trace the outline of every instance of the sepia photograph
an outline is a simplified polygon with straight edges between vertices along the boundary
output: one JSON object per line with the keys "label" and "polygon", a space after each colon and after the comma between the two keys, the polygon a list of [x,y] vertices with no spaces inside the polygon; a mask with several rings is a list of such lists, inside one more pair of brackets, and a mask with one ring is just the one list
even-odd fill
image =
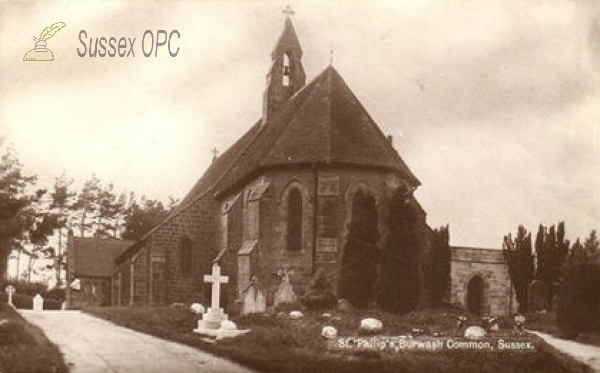
{"label": "sepia photograph", "polygon": [[52,1],[0,0],[0,373],[162,373],[166,372],[399,373],[600,373],[600,44],[600,2],[596,0],[374,0],[308,0]]}

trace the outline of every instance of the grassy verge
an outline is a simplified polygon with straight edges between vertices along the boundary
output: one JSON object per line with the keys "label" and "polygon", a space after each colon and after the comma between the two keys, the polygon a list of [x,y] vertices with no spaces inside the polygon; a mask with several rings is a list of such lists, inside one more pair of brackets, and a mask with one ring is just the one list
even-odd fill
{"label": "grassy verge", "polygon": [[456,311],[424,311],[403,316],[377,312],[354,312],[342,314],[332,313],[331,317],[324,318],[321,312],[306,312],[302,319],[292,320],[285,314],[258,315],[235,320],[240,329],[250,328],[251,332],[236,338],[214,342],[205,340],[192,331],[198,318],[183,308],[155,307],[128,308],[93,308],[86,311],[124,326],[163,338],[187,344],[224,357],[264,372],[325,372],[330,373],[347,372],[436,372],[463,373],[476,372],[545,373],[590,372],[588,367],[560,354],[535,336],[515,336],[511,330],[500,330],[487,338],[493,346],[499,338],[529,340],[535,345],[534,350],[529,352],[518,351],[460,350],[442,349],[438,351],[403,351],[397,352],[334,350],[328,348],[328,343],[320,336],[322,325],[335,325],[341,337],[358,336],[357,327],[362,317],[371,316],[380,318],[385,326],[382,335],[393,336],[406,335],[414,328],[424,329],[427,334],[441,333],[447,338],[458,338],[461,332],[456,329]]}
{"label": "grassy verge", "polygon": [[5,373],[45,373],[49,372],[58,373],[67,373],[68,369],[64,362],[61,354],[58,348],[49,341],[40,329],[28,323],[15,311],[4,303],[0,304],[0,372]]}
{"label": "grassy verge", "polygon": [[[526,315],[527,319],[527,327],[533,330],[537,330],[558,337],[562,337],[556,325],[556,312],[547,312],[543,313],[539,312],[537,313],[531,313]],[[600,333],[596,332],[584,332],[579,334],[576,340],[577,342],[594,345],[600,347]]]}

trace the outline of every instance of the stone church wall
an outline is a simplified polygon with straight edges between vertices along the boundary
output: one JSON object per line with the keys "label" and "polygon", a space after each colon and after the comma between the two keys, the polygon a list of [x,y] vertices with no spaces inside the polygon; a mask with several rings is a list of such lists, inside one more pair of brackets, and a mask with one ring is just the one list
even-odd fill
{"label": "stone church wall", "polygon": [[[223,287],[223,302],[226,307],[233,307],[253,275],[257,275],[260,285],[267,289],[268,304],[272,304],[274,296],[281,282],[278,271],[285,269],[291,270],[290,280],[299,296],[304,292],[313,275],[313,269],[323,268],[333,286],[337,287],[341,262],[351,216],[352,198],[360,190],[370,191],[376,199],[379,216],[380,246],[385,239],[388,205],[392,192],[404,182],[394,173],[352,167],[334,166],[318,170],[318,195],[319,209],[314,221],[315,177],[311,167],[269,171],[229,197],[217,202],[210,193],[197,200],[155,230],[132,256],[122,263],[113,279],[113,284],[121,283],[119,300],[121,305],[138,304],[164,304],[199,301],[208,304],[211,288],[203,282],[203,276],[210,272],[213,260],[218,256],[222,265],[223,274],[229,276],[230,282]],[[287,249],[288,196],[292,188],[297,188],[302,196],[302,249],[294,252]],[[193,246],[191,259],[192,269],[188,275],[182,272],[182,241],[185,237],[190,239]],[[423,243],[429,248],[428,231],[424,211],[414,202],[421,214]],[[316,225],[318,247],[314,250],[313,231]]]}
{"label": "stone church wall", "polygon": [[[180,302],[203,301],[208,300],[210,295],[203,281],[204,274],[210,273],[212,262],[217,254],[216,239],[218,208],[211,195],[207,194],[194,202],[188,207],[169,220],[152,233],[148,248],[152,254],[153,270],[161,266],[155,264],[164,260],[164,279],[165,285],[164,303],[168,304]],[[182,253],[181,246],[183,238],[189,238],[192,244],[191,257],[191,269],[188,275],[182,273]],[[161,290],[154,286],[155,293]],[[158,303],[151,299],[151,303]]]}
{"label": "stone church wall", "polygon": [[143,247],[132,259],[132,276],[131,274],[132,281],[131,286],[133,287],[131,303],[133,305],[147,302],[148,298],[148,267],[147,263],[148,253],[147,247]]}
{"label": "stone church wall", "polygon": [[[209,288],[203,282],[203,275],[210,273],[212,263],[217,253],[216,239],[218,207],[211,196],[207,194],[158,227],[145,241],[139,249],[119,265],[113,279],[113,286],[120,289],[120,296],[113,299],[114,304],[126,305],[133,304],[166,304],[197,301],[206,303],[210,296]],[[182,258],[182,241],[185,237],[191,241],[190,258]],[[191,260],[191,270],[187,274],[182,274],[182,263]]]}
{"label": "stone church wall", "polygon": [[[451,302],[467,309],[468,286],[470,282],[475,276],[479,276],[483,281],[483,306],[482,310],[484,315],[494,315],[499,316],[508,315],[514,312],[516,308],[516,301],[513,294],[513,298],[511,303],[510,279],[507,266],[501,250],[454,247],[452,247],[451,278]],[[513,310],[509,309],[512,305]]]}
{"label": "stone church wall", "polygon": [[120,269],[119,267],[121,286],[120,291],[120,295],[118,301],[118,305],[122,306],[126,306],[130,305],[131,295],[131,257],[121,264]]}
{"label": "stone church wall", "polygon": [[[357,190],[367,190],[375,196],[379,212],[380,244],[386,235],[387,204],[394,189],[402,183],[398,176],[391,173],[353,167],[331,167],[327,169],[318,169],[318,199],[319,203],[316,220],[317,240],[317,249],[313,251],[315,183],[314,172],[311,167],[300,167],[284,170],[272,170],[249,184],[242,190],[237,192],[240,197],[235,202],[243,204],[243,226],[236,225],[231,221],[234,214],[230,211],[220,224],[221,229],[232,229],[236,231],[220,232],[221,248],[225,239],[230,253],[254,240],[259,240],[250,257],[250,273],[245,276],[237,286],[237,295],[246,286],[250,276],[257,275],[260,284],[267,290],[269,304],[282,281],[276,272],[286,268],[292,271],[290,278],[292,284],[299,295],[304,292],[313,275],[313,252],[315,268],[323,268],[333,286],[337,286],[340,265],[350,220],[352,199]],[[291,188],[297,188],[302,196],[302,248],[298,251],[287,250],[288,198]],[[259,201],[250,201],[249,197],[259,184],[269,185]],[[233,262],[225,261],[225,274],[231,277],[237,269]],[[422,211],[423,231],[423,238],[426,242],[429,232],[425,222],[425,215]],[[236,197],[236,194],[222,202],[221,210]],[[242,243],[232,243],[233,237],[239,237],[241,228]]]}

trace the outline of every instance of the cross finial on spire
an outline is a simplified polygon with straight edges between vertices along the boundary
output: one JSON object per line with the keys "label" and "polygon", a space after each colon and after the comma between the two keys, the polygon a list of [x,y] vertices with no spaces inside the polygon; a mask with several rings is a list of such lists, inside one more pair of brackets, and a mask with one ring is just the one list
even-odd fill
{"label": "cross finial on spire", "polygon": [[295,11],[289,6],[291,5],[287,5],[282,11],[282,13],[287,17],[285,18],[289,18],[295,14]]}
{"label": "cross finial on spire", "polygon": [[215,147],[213,147],[213,149],[211,151],[213,155],[213,160],[212,160],[213,162],[217,159],[219,154],[219,150]]}
{"label": "cross finial on spire", "polygon": [[333,64],[333,60],[335,49],[333,44],[329,44],[330,52],[330,65],[332,66]]}

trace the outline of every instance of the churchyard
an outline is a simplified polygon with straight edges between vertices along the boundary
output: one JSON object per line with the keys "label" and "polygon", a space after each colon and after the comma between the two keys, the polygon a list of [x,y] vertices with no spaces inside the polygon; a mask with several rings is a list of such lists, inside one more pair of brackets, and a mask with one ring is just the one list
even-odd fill
{"label": "churchyard", "polygon": [[[185,344],[228,359],[262,372],[406,372],[548,372],[551,366],[551,372],[591,372],[590,368],[551,347],[541,339],[522,330],[524,326],[550,332],[554,324],[553,313],[540,312],[528,314],[523,319],[503,317],[483,318],[460,308],[447,306],[434,309],[422,309],[402,315],[385,312],[375,308],[357,309],[344,299],[333,302],[306,302],[307,297],[298,297],[291,288],[288,276],[284,271],[276,300],[277,305],[265,307],[264,291],[254,278],[245,291],[241,308],[221,309],[218,290],[207,305],[178,303],[170,306],[104,307],[88,308],[84,311],[128,328],[161,338]],[[27,323],[8,303],[14,301],[17,292],[10,284],[5,290],[0,308],[0,372],[68,372],[59,350],[46,337],[40,329]],[[228,277],[220,274],[219,266],[215,265],[211,274],[205,276],[204,280],[217,290],[228,283]],[[33,296],[31,308],[43,312],[38,304],[42,296]]]}
{"label": "churchyard", "polygon": [[262,372],[364,372],[370,370],[382,372],[546,372],[552,366],[552,372],[591,372],[589,367],[568,357],[525,330],[527,317],[519,314],[514,317],[482,317],[458,307],[446,305],[432,309],[422,308],[403,314],[385,312],[375,307],[355,308],[346,299],[336,299],[323,276],[316,275],[307,294],[297,295],[291,286],[288,271],[280,271],[281,283],[271,306],[267,307],[267,294],[255,277],[241,294],[241,303],[226,309],[221,303],[222,287],[228,285],[229,277],[222,274],[220,266],[215,263],[210,274],[204,276],[204,282],[211,286],[210,305],[177,303],[167,307],[132,307],[88,308],[88,312],[123,326],[166,339],[186,344],[219,355]]}
{"label": "churchyard", "polygon": [[[300,304],[290,304],[259,313],[238,317],[230,317],[240,329],[250,331],[234,338],[217,339],[204,336],[193,331],[202,316],[191,311],[188,305],[178,305],[167,307],[130,307],[90,308],[85,311],[120,325],[163,338],[190,345],[227,358],[262,372],[364,372],[369,371],[388,372],[548,372],[550,366],[553,372],[589,372],[588,368],[557,351],[535,336],[516,331],[513,319],[499,318],[497,331],[488,321],[453,308],[416,311],[403,316],[374,310],[358,310],[344,305],[324,310],[300,310]],[[381,348],[366,348],[359,350],[346,346],[339,347],[346,337],[354,337],[356,341],[371,341],[383,336],[390,337],[404,336],[406,341],[426,342],[433,340],[442,340],[445,346],[435,350]],[[467,326],[480,325],[487,331],[485,337],[476,341],[484,348],[448,348],[447,340],[453,340],[456,344],[466,341],[463,337]],[[532,342],[533,350],[522,349],[504,350],[499,349],[499,340]],[[359,327],[365,318],[380,320],[382,326],[380,330],[369,332]],[[324,327],[333,327],[337,333],[337,339],[327,339],[324,335]]]}

